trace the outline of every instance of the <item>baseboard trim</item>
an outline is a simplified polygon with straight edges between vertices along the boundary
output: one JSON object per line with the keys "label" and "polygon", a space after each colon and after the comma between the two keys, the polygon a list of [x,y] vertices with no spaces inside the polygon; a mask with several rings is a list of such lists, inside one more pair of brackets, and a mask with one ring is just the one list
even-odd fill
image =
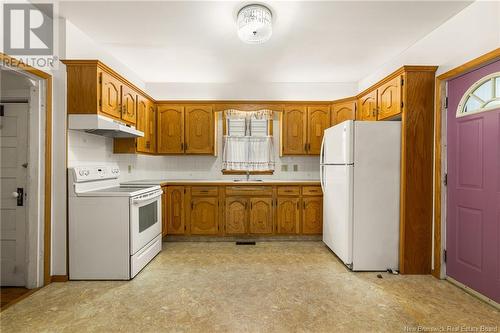
{"label": "baseboard trim", "polygon": [[485,302],[499,310],[500,310],[500,304],[486,296],[476,291],[456,280],[448,276],[446,276],[446,280],[452,284],[465,291],[471,295]]}
{"label": "baseboard trim", "polygon": [[67,282],[68,280],[68,276],[66,275],[52,275],[51,277],[51,281],[49,282]]}

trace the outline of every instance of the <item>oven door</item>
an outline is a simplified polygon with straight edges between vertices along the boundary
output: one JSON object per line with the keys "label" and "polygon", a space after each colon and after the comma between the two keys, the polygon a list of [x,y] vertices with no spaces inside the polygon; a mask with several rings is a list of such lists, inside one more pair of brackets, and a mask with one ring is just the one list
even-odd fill
{"label": "oven door", "polygon": [[133,255],[161,233],[161,200],[162,190],[157,190],[137,197],[131,198],[130,215],[131,255]]}

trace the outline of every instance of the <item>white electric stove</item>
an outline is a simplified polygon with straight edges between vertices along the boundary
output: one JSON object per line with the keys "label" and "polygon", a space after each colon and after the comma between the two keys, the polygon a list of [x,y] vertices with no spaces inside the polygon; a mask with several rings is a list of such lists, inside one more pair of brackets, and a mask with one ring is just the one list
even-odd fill
{"label": "white electric stove", "polygon": [[132,278],[154,258],[161,250],[161,199],[162,191],[160,186],[144,186],[138,187],[120,186],[118,179],[121,172],[116,164],[104,166],[82,166],[69,169],[68,177],[69,239],[69,279],[74,280],[128,280]]}

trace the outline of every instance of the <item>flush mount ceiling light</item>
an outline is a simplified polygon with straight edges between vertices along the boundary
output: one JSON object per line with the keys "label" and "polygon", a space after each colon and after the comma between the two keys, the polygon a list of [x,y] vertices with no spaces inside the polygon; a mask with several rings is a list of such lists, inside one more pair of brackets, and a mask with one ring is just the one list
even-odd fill
{"label": "flush mount ceiling light", "polygon": [[237,16],[238,37],[244,42],[250,44],[258,44],[263,43],[270,39],[272,32],[272,13],[267,7],[257,4],[251,4],[253,5],[248,5],[240,9]]}

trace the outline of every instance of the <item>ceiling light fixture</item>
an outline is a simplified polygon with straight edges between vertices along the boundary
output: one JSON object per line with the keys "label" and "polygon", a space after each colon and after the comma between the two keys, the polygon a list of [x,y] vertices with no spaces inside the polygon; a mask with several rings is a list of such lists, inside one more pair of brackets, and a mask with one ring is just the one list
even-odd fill
{"label": "ceiling light fixture", "polygon": [[263,43],[270,39],[272,32],[272,14],[268,7],[257,4],[251,4],[240,9],[237,16],[238,37],[244,42],[250,44],[258,44]]}

